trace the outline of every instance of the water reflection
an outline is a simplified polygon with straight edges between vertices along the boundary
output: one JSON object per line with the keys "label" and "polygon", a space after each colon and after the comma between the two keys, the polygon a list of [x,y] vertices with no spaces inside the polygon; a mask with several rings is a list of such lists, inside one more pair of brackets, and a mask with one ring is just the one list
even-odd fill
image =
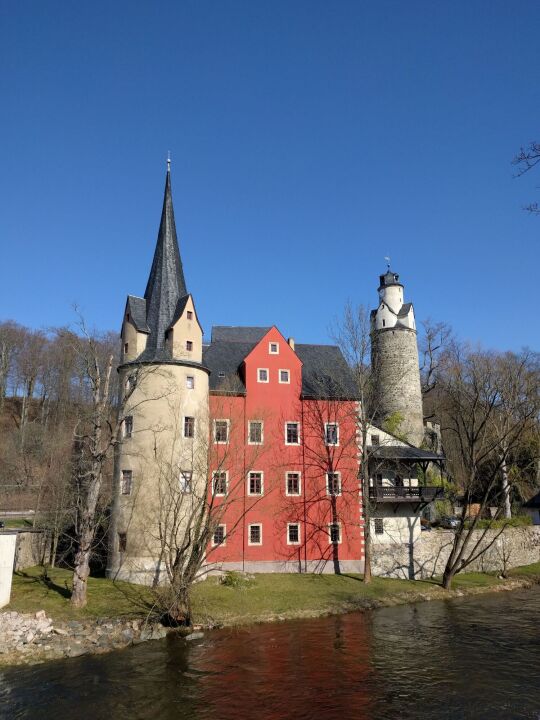
{"label": "water reflection", "polygon": [[170,719],[270,720],[316,718],[371,720],[398,718],[539,718],[540,648],[537,619],[540,608],[540,590],[529,591],[456,602],[436,602],[359,614],[208,633],[203,641],[189,645],[177,639],[145,644],[123,652],[58,662],[42,666],[9,670],[0,674],[0,718],[22,718],[131,719]]}

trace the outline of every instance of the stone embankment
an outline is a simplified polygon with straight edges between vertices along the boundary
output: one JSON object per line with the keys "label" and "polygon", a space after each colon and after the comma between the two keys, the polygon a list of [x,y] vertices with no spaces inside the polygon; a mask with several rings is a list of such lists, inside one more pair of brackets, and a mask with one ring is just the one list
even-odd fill
{"label": "stone embankment", "polygon": [[47,617],[43,610],[32,615],[9,612],[0,613],[0,664],[18,664],[33,663],[55,659],[107,652],[150,640],[161,639],[167,635],[168,629],[160,624],[139,619],[132,620],[105,618],[101,619],[54,621]]}

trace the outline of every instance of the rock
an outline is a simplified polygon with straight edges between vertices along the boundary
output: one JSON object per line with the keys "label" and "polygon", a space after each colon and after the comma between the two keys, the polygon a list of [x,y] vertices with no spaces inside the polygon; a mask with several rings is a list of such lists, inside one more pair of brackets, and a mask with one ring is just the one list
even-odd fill
{"label": "rock", "polygon": [[59,627],[55,627],[51,629],[56,633],[56,634],[64,636],[68,636],[69,634],[67,630],[63,628]]}
{"label": "rock", "polygon": [[44,610],[39,610],[41,611],[36,612],[35,616],[37,620],[46,620],[47,618],[46,614]]}
{"label": "rock", "polygon": [[204,638],[204,633],[202,632],[193,632],[183,638],[187,641],[189,641],[198,640]]}

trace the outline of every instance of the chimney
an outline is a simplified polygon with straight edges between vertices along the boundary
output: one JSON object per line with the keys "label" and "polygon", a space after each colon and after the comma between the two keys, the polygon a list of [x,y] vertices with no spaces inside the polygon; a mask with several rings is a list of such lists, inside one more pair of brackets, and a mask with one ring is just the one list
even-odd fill
{"label": "chimney", "polygon": [[290,337],[287,342],[288,342],[288,344],[294,352],[295,348],[295,343],[294,338]]}

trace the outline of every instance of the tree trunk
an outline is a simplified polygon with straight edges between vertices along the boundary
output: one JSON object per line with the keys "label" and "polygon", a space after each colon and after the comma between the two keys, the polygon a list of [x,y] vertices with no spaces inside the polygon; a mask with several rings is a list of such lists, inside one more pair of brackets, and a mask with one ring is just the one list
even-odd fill
{"label": "tree trunk", "polygon": [[73,582],[71,599],[71,603],[74,607],[79,608],[85,607],[87,603],[87,584],[90,571],[90,562],[93,539],[94,535],[92,523],[86,517],[83,521],[83,527],[81,527],[79,545],[76,555],[73,577]]}
{"label": "tree trunk", "polygon": [[443,575],[442,587],[446,590],[451,590],[451,587],[455,572],[447,567],[444,572]]}
{"label": "tree trunk", "polygon": [[511,509],[510,494],[510,490],[506,460],[503,460],[501,467],[502,477],[502,485],[504,504],[504,512],[506,520],[512,517]]}

